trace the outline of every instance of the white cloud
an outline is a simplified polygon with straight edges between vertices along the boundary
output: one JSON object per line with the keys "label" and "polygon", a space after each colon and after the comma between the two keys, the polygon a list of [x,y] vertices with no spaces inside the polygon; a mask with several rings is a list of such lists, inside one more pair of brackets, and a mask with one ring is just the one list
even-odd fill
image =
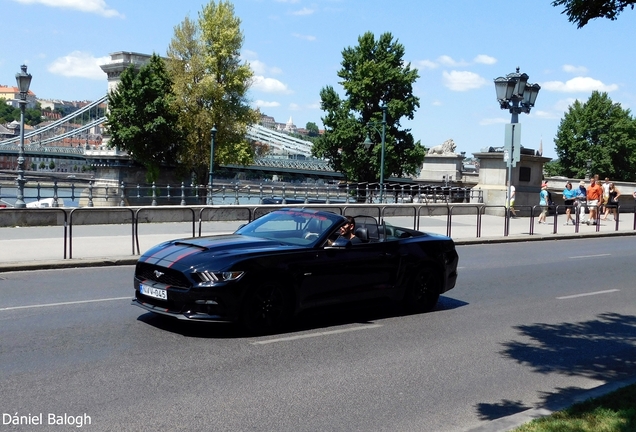
{"label": "white cloud", "polygon": [[451,57],[446,55],[441,55],[437,60],[439,63],[445,66],[456,67],[461,66],[465,66],[468,64],[464,61],[457,61],[452,58]]}
{"label": "white cloud", "polygon": [[305,16],[313,14],[315,11],[315,10],[307,8],[303,8],[303,9],[289,13],[292,15],[301,16]]}
{"label": "white cloud", "polygon": [[280,81],[273,78],[268,78],[261,76],[254,76],[253,87],[254,89],[268,93],[278,93],[287,94],[292,93],[285,84]]}
{"label": "white cloud", "polygon": [[551,81],[541,84],[542,89],[550,91],[573,93],[578,92],[588,92],[597,91],[610,92],[618,89],[618,85],[615,84],[607,85],[598,80],[588,77],[576,77],[566,82],[556,81]]}
{"label": "white cloud", "polygon": [[258,60],[247,61],[256,75],[273,74],[279,74],[283,72],[280,68],[267,66],[265,63]]}
{"label": "white cloud", "polygon": [[481,55],[476,56],[473,61],[476,63],[490,65],[497,63],[497,59],[493,57],[486,55],[481,54]]}
{"label": "white cloud", "polygon": [[105,80],[105,74],[99,66],[110,62],[110,56],[101,57],[97,58],[88,53],[79,51],[74,51],[67,55],[56,59],[48,65],[47,70],[53,74],[60,75],[67,77],[78,77],[99,80]]}
{"label": "white cloud", "polygon": [[450,73],[444,70],[443,77],[444,85],[451,90],[456,91],[465,91],[482,87],[484,85],[488,82],[482,77],[475,73],[466,71],[451,71]]}
{"label": "white cloud", "polygon": [[77,10],[82,12],[93,13],[109,18],[116,17],[124,18],[124,15],[112,8],[108,7],[104,0],[13,0],[13,1],[24,4],[41,4],[46,6]]}
{"label": "white cloud", "polygon": [[281,103],[274,101],[269,102],[271,101],[256,100],[255,102],[254,100],[253,106],[263,108],[272,108],[279,107]]}
{"label": "white cloud", "polygon": [[577,74],[581,75],[587,73],[587,68],[583,66],[579,66],[567,65],[567,64],[562,66],[562,70],[568,73]]}
{"label": "white cloud", "polygon": [[434,100],[431,104],[431,105],[436,106],[442,106],[443,104],[442,102],[438,100]]}
{"label": "white cloud", "polygon": [[434,69],[440,66],[436,63],[430,60],[420,60],[415,62],[415,65],[420,68],[425,69]]}
{"label": "white cloud", "polygon": [[307,35],[303,35],[296,33],[294,33],[291,35],[297,38],[306,40],[311,41],[315,41],[316,39],[316,37],[315,36]]}
{"label": "white cloud", "polygon": [[558,101],[554,104],[554,109],[563,112],[567,111],[570,106],[574,104],[574,102],[578,99],[574,98],[565,98],[567,99],[562,99]]}

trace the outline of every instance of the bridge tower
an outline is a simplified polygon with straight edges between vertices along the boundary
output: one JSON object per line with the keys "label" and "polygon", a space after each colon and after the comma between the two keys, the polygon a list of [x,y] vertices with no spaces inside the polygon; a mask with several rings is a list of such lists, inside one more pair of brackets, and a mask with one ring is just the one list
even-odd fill
{"label": "bridge tower", "polygon": [[147,63],[148,63],[151,57],[150,55],[124,51],[110,53],[111,58],[110,62],[100,66],[103,71],[107,74],[108,80],[108,92],[114,90],[120,82],[120,76],[122,72],[132,65],[138,70]]}

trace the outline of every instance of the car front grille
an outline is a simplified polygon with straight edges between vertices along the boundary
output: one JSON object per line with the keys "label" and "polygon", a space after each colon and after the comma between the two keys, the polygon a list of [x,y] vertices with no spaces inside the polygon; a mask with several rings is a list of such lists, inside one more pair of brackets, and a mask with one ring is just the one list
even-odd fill
{"label": "car front grille", "polygon": [[186,289],[190,288],[192,284],[184,274],[175,270],[146,263],[137,263],[135,274],[138,279],[145,280],[149,280],[175,287]]}

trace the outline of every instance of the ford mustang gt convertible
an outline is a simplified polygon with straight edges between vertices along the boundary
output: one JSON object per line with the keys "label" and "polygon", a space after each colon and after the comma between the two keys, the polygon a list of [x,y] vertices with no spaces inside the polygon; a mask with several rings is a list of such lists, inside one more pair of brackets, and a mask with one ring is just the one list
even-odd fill
{"label": "ford mustang gt convertible", "polygon": [[134,278],[135,297],[132,303],[148,311],[185,320],[227,322],[240,322],[252,333],[265,333],[280,329],[289,318],[308,308],[383,298],[401,302],[412,311],[428,311],[434,308],[440,295],[454,287],[457,279],[458,256],[453,240],[448,237],[392,226],[368,216],[355,216],[355,241],[339,235],[340,227],[347,224],[347,218],[335,213],[298,208],[288,208],[273,211],[241,227],[233,234],[175,240],[155,246],[141,256],[136,266]]}

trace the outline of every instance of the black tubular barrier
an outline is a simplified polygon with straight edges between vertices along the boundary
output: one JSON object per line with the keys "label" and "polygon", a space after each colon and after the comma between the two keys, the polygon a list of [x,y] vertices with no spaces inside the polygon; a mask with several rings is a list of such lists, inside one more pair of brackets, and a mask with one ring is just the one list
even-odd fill
{"label": "black tubular barrier", "polygon": [[[413,210],[413,230],[417,230],[416,226],[417,220],[417,206],[413,205],[403,204],[398,208],[402,209],[404,208]],[[385,213],[387,206],[382,206],[380,212],[381,218],[378,219],[378,222],[380,225],[385,218]]]}
{"label": "black tubular barrier", "polygon": [[476,223],[477,229],[476,236],[478,239],[481,235],[481,210],[485,206],[476,204],[474,205],[464,205],[460,206],[452,205],[449,206],[449,215],[447,229],[447,236],[451,238],[452,218],[453,212],[455,208],[469,209],[474,207],[476,210],[477,221]]}
{"label": "black tubular barrier", "polygon": [[131,229],[132,233],[131,237],[132,247],[132,255],[135,255],[135,216],[133,208],[111,207],[87,207],[83,208],[75,208],[70,211],[69,216],[69,241],[68,245],[69,255],[69,259],[72,259],[72,239],[73,219],[73,215],[77,212],[82,212],[93,213],[109,211],[118,212],[130,212],[131,216]]}
{"label": "black tubular barrier", "polygon": [[[202,237],[202,230],[203,218],[204,214],[210,212],[214,213],[223,211],[224,210],[231,210],[234,212],[238,210],[244,210],[247,214],[247,222],[251,222],[255,217],[255,212],[258,207],[250,208],[251,207],[240,208],[240,206],[231,206],[206,206],[199,209],[198,216],[198,237]],[[273,209],[279,208],[282,206],[273,206],[272,205]],[[209,221],[213,219],[208,219]]]}
{"label": "black tubular barrier", "polygon": [[[140,256],[139,235],[139,214],[142,212],[154,213],[158,212],[173,211],[183,211],[187,210],[190,211],[192,219],[192,237],[196,237],[196,218],[195,209],[191,207],[177,206],[152,206],[148,207],[142,207],[137,209],[134,213],[134,227],[133,234],[137,252]],[[134,247],[133,249],[133,255],[134,253]]]}

